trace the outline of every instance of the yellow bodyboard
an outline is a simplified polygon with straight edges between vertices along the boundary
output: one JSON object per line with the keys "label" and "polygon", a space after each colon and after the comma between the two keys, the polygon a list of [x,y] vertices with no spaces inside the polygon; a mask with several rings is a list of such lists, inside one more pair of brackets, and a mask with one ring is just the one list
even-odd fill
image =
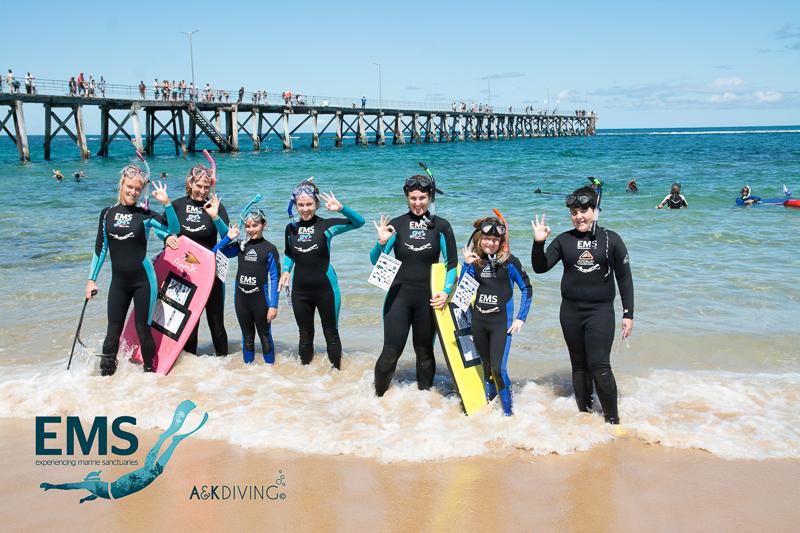
{"label": "yellow bodyboard", "polygon": [[[487,405],[484,383],[484,373],[480,358],[472,344],[471,331],[471,315],[463,312],[452,303],[448,303],[443,310],[434,310],[437,331],[448,368],[454,381],[456,390],[460,397],[463,409],[467,415],[471,415]],[[436,294],[441,291],[444,286],[446,274],[446,265],[442,263],[432,264],[431,279],[432,294]],[[459,265],[459,274],[461,269]]]}

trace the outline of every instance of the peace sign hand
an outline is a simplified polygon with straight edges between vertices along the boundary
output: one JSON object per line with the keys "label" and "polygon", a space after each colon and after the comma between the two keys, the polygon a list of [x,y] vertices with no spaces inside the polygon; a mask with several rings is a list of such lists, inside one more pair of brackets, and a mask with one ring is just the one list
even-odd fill
{"label": "peace sign hand", "polygon": [[170,201],[167,192],[167,185],[159,180],[154,186],[154,190],[152,194],[161,204],[165,206],[169,204]]}
{"label": "peace sign hand", "polygon": [[535,220],[531,220],[532,227],[534,234],[534,242],[544,242],[551,233],[551,228],[545,224],[545,216],[543,213],[540,220],[538,215],[535,215]]}
{"label": "peace sign hand", "polygon": [[335,197],[332,191],[328,193],[320,193],[319,197],[325,202],[325,206],[327,210],[332,211],[342,211],[343,205]]}
{"label": "peace sign hand", "polygon": [[378,234],[378,241],[381,245],[385,245],[391,237],[395,232],[395,228],[388,224],[389,220],[387,216],[381,215],[380,223],[373,221]]}

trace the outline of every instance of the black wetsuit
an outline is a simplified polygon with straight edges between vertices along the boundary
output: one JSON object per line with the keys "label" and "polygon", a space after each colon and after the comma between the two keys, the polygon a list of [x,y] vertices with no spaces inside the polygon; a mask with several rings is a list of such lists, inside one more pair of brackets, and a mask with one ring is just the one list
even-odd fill
{"label": "black wetsuit", "polygon": [[532,301],[532,290],[529,278],[516,256],[510,255],[503,264],[495,265],[487,260],[481,268],[476,263],[463,265],[462,276],[469,273],[479,284],[476,293],[472,316],[472,334],[475,347],[482,360],[486,382],[487,399],[491,401],[499,393],[505,415],[512,415],[511,383],[506,370],[512,335],[507,332],[514,320],[514,308],[513,285],[517,285],[522,293],[519,310],[515,319],[525,321]]}
{"label": "black wetsuit", "polygon": [[688,203],[686,202],[685,198],[682,194],[678,193],[672,193],[666,196],[659,206],[667,205],[671,209],[679,209],[684,207],[688,207]]}
{"label": "black wetsuit", "polygon": [[[174,200],[173,205],[180,224],[180,230],[178,235],[186,236],[202,246],[210,250],[214,248],[217,243],[218,235],[225,236],[228,230],[229,217],[224,207],[220,202],[217,221],[213,221],[203,208],[205,201],[194,200],[187,196]],[[224,282],[216,276],[205,307],[206,316],[216,355],[221,356],[228,355],[228,340],[224,322],[224,303],[225,299]],[[199,323],[198,320],[183,349],[188,352],[197,353]],[[165,240],[168,234],[156,230],[156,235]]]}
{"label": "black wetsuit", "polygon": [[432,387],[435,374],[435,361],[433,349],[435,330],[433,311],[429,302],[432,296],[430,284],[431,266],[438,261],[440,254],[445,257],[447,274],[444,290],[449,296],[455,283],[458,262],[455,237],[448,221],[438,216],[432,217],[428,212],[422,217],[415,215],[409,212],[390,221],[389,225],[395,228],[395,232],[383,247],[377,242],[371,253],[371,260],[374,265],[382,253],[394,250],[394,255],[402,264],[386,296],[383,308],[384,336],[384,346],[375,366],[375,386],[377,396],[383,396],[390,384],[411,329],[413,346],[416,356],[417,383],[420,390]]}
{"label": "black wetsuit", "polygon": [[130,303],[134,301],[135,324],[145,369],[152,372],[155,347],[150,326],[157,290],[157,283],[154,268],[147,254],[147,241],[150,227],[165,231],[178,231],[178,222],[171,204],[165,207],[169,228],[162,225],[158,214],[138,206],[117,205],[103,209],[100,215],[93,259],[89,279],[96,281],[105,258],[109,253],[112,264],[112,275],[108,298],[108,327],[102,350],[101,375],[111,375],[116,371],[119,342]]}
{"label": "black wetsuit", "polygon": [[242,333],[243,356],[245,363],[253,363],[255,349],[254,345],[256,330],[260,339],[264,360],[268,364],[274,363],[275,355],[274,344],[271,333],[271,325],[267,319],[268,308],[277,308],[279,296],[278,286],[279,276],[279,255],[275,245],[264,239],[248,240],[242,250],[238,241],[232,241],[225,235],[217,248],[228,257],[238,256],[238,267],[235,285],[235,309]]}
{"label": "black wetsuit", "polygon": [[627,249],[618,234],[597,226],[597,239],[592,241],[590,234],[572,230],[561,234],[544,250],[544,242],[534,242],[531,257],[534,273],[545,273],[561,261],[564,267],[561,283],[562,302],[560,313],[560,322],[572,363],[572,379],[577,403],[580,411],[590,411],[592,403],[592,382],[595,388],[606,419],[613,423],[618,423],[617,389],[610,363],[610,355],[616,330],[614,307],[615,290],[614,277],[618,282],[623,309],[623,318],[633,318],[634,306],[634,290]]}
{"label": "black wetsuit", "polygon": [[363,226],[365,221],[358,213],[344,205],[341,212],[346,218],[325,219],[315,216],[311,220],[287,224],[285,231],[285,251],[283,267],[284,272],[295,270],[292,282],[291,303],[299,330],[299,354],[302,364],[308,364],[313,360],[314,320],[315,309],[319,311],[320,320],[326,341],[328,357],[334,368],[340,368],[342,348],[338,330],[338,320],[340,305],[340,295],[336,273],[330,263],[330,242],[334,236]]}

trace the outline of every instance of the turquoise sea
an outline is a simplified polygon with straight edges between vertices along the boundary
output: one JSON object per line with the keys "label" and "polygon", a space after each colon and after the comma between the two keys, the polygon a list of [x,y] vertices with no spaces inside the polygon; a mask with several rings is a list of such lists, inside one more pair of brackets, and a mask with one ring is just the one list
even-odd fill
{"label": "turquoise sea", "polygon": [[[436,389],[417,392],[410,347],[402,358],[396,384],[382,400],[372,395],[372,370],[381,345],[383,292],[367,283],[371,267],[367,256],[376,236],[371,222],[383,214],[394,216],[405,211],[401,182],[427,162],[445,194],[437,198],[436,213],[452,222],[460,246],[471,232],[471,220],[499,208],[510,222],[512,252],[530,269],[531,217],[545,212],[555,234],[571,227],[562,196],[596,176],[606,180],[600,224],[619,232],[629,248],[636,292],[636,324],[630,342],[615,343],[612,359],[620,390],[620,415],[630,435],[667,446],[701,448],[726,458],[800,457],[800,255],[796,254],[800,209],[777,207],[736,208],[733,202],[744,183],[761,197],[781,197],[784,183],[800,197],[800,126],[777,127],[631,130],[603,130],[590,138],[546,138],[396,146],[356,147],[352,138],[339,150],[324,136],[321,150],[313,151],[306,133],[294,138],[295,151],[282,151],[274,138],[261,153],[250,152],[243,137],[238,154],[217,154],[220,196],[232,214],[259,192],[269,216],[268,238],[281,250],[289,190],[311,174],[319,185],[365,216],[368,225],[333,240],[333,260],[344,294],[340,322],[346,359],[341,374],[330,370],[321,354],[310,367],[301,367],[296,352],[297,331],[290,308],[283,301],[273,331],[278,351],[275,367],[243,365],[231,291],[226,311],[232,355],[225,359],[183,356],[169,377],[144,376],[134,365],[123,364],[115,378],[96,378],[97,357],[105,328],[105,294],[110,270],[107,264],[99,280],[100,297],[89,304],[83,329],[87,349],[79,348],[71,373],[64,370],[81,307],[100,210],[115,201],[119,170],[130,161],[132,150],[124,139],[112,144],[111,158],[80,161],[75,144],[63,137],[53,144],[53,162],[42,161],[41,137],[31,137],[32,163],[19,163],[15,146],[5,137],[0,140],[0,188],[5,210],[0,222],[5,244],[0,251],[0,417],[27,418],[44,414],[113,414],[136,410],[141,428],[156,423],[164,405],[191,398],[212,416],[203,436],[251,447],[282,448],[308,453],[356,454],[386,461],[439,459],[523,449],[538,454],[584,450],[615,436],[599,415],[578,415],[571,394],[568,357],[558,322],[560,266],[545,275],[533,275],[534,303],[524,330],[514,339],[508,370],[514,384],[516,417],[503,419],[498,406],[473,418],[462,417],[438,344]],[[172,145],[161,138],[149,162],[154,176],[167,171],[171,196],[181,195],[187,170],[204,156],[175,157]],[[677,211],[655,209],[674,181],[681,181],[690,208]],[[211,352],[210,337],[202,318],[200,351]],[[640,193],[626,193],[626,182],[637,176]],[[58,167],[68,178],[58,185],[50,175]],[[89,177],[77,184],[69,176],[81,168]],[[90,150],[97,151],[97,136],[89,136]],[[152,256],[161,247],[151,238]],[[558,195],[533,194],[536,188]]]}

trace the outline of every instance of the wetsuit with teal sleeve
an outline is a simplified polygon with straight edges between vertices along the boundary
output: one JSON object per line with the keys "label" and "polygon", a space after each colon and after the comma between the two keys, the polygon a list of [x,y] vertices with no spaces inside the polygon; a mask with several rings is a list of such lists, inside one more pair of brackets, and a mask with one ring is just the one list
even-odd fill
{"label": "wetsuit with teal sleeve", "polygon": [[533,242],[531,258],[534,272],[545,273],[561,261],[564,271],[561,282],[562,302],[560,312],[560,322],[571,360],[573,385],[578,406],[581,411],[590,411],[592,404],[592,385],[596,390],[606,420],[618,424],[617,387],[610,363],[610,355],[616,328],[614,306],[616,292],[614,278],[619,286],[624,318],[633,318],[634,304],[634,290],[627,248],[617,233],[597,226],[596,238],[573,229],[557,236],[545,251],[544,242]]}
{"label": "wetsuit with teal sleeve", "polygon": [[416,370],[418,387],[423,390],[432,387],[435,371],[435,361],[433,347],[435,328],[433,312],[430,303],[432,297],[430,284],[431,266],[438,261],[440,254],[445,259],[447,272],[443,291],[449,295],[455,285],[458,262],[455,237],[448,221],[438,216],[432,217],[429,213],[419,216],[409,212],[389,222],[395,231],[383,247],[377,242],[371,252],[370,259],[374,265],[382,253],[388,253],[393,250],[395,256],[402,264],[386,296],[383,308],[384,336],[384,346],[375,366],[375,387],[377,396],[383,396],[390,384],[411,329],[413,346],[416,356]]}
{"label": "wetsuit with teal sleeve", "polygon": [[[187,196],[174,200],[173,205],[180,224],[180,229],[177,235],[187,236],[195,242],[210,250],[217,244],[219,234],[225,236],[228,230],[229,217],[224,206],[220,203],[218,213],[218,217],[215,221],[202,209],[206,201],[194,200]],[[208,325],[216,355],[221,356],[228,355],[228,340],[224,322],[224,282],[216,276],[205,307]],[[183,349],[190,353],[197,353],[199,321],[198,320]],[[167,239],[168,233],[156,230],[156,235],[163,240]]]}
{"label": "wetsuit with teal sleeve", "polygon": [[116,356],[129,305],[134,302],[135,325],[140,344],[145,371],[152,371],[154,367],[155,347],[150,328],[150,324],[158,286],[153,265],[147,255],[147,243],[150,228],[155,228],[165,231],[178,232],[179,224],[172,204],[168,204],[165,209],[168,226],[161,224],[158,214],[138,206],[116,205],[102,210],[99,219],[99,224],[89,279],[96,281],[106,256],[110,255],[112,275],[108,298],[108,327],[102,350],[101,375],[111,375],[115,372],[117,363]]}
{"label": "wetsuit with teal sleeve", "polygon": [[271,333],[271,325],[267,318],[268,308],[278,308],[279,293],[278,289],[280,260],[277,248],[270,242],[262,238],[248,240],[242,250],[239,241],[233,241],[226,235],[214,249],[220,251],[228,257],[238,257],[238,268],[236,277],[234,298],[236,312],[242,333],[242,344],[244,363],[253,363],[255,355],[255,335],[257,330],[260,339],[264,360],[267,364],[273,364],[275,359],[274,343]]}
{"label": "wetsuit with teal sleeve", "polygon": [[506,368],[512,337],[508,332],[514,320],[514,303],[513,288],[516,283],[522,294],[520,304],[516,319],[525,322],[532,300],[532,290],[529,278],[518,259],[510,254],[507,260],[499,264],[487,259],[481,267],[476,263],[462,265],[462,277],[469,273],[479,284],[476,294],[472,317],[472,331],[473,341],[483,363],[486,386],[487,399],[490,401],[499,393],[504,414],[508,416],[513,415],[512,407],[511,384]]}
{"label": "wetsuit with teal sleeve", "polygon": [[302,364],[308,364],[313,360],[314,320],[315,309],[319,311],[320,320],[326,341],[328,358],[335,368],[340,369],[342,348],[338,330],[338,321],[340,305],[340,294],[336,274],[330,262],[330,246],[332,238],[337,235],[363,226],[365,222],[362,216],[344,205],[340,211],[346,218],[323,219],[315,215],[308,221],[301,220],[287,225],[285,231],[285,251],[283,263],[283,272],[290,272],[294,269],[291,294],[291,303],[299,330],[299,354]]}

